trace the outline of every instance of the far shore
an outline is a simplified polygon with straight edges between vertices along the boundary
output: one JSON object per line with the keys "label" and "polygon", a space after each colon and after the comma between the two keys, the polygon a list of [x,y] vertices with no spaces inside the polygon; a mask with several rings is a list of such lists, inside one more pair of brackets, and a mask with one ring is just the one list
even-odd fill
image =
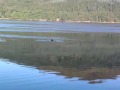
{"label": "far shore", "polygon": [[66,20],[67,21],[63,20],[57,20],[59,19],[54,20],[40,19],[25,19],[27,20],[23,19],[18,19],[4,18],[0,18],[0,20],[11,20],[24,21],[38,21],[45,22],[49,21],[54,22],[60,22],[73,23],[103,23],[107,24],[105,23],[112,24],[120,24],[120,22],[116,22],[112,21],[111,22],[103,21],[105,22],[93,21],[78,21]]}

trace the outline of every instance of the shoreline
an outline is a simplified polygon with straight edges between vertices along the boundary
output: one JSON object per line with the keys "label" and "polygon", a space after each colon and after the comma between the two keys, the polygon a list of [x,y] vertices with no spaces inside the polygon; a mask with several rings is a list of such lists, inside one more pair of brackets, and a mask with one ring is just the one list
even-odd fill
{"label": "shoreline", "polygon": [[60,20],[54,20],[40,19],[31,19],[27,20],[21,19],[16,19],[4,18],[0,18],[0,20],[10,20],[23,21],[33,21],[46,22],[58,22],[71,23],[96,23],[100,24],[98,23],[103,24],[120,24],[120,22],[116,22],[110,21],[112,22],[103,21],[105,22],[93,21],[76,21],[68,20],[64,21]]}

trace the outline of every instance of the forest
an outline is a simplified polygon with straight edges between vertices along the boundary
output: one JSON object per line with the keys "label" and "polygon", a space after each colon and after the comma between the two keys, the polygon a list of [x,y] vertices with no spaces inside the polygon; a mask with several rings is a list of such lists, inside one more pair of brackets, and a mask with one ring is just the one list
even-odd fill
{"label": "forest", "polygon": [[3,19],[12,19],[29,20],[39,20],[56,21],[57,19],[60,21],[79,21],[84,22],[82,21],[99,22],[120,22],[120,0],[0,0],[0,18]]}

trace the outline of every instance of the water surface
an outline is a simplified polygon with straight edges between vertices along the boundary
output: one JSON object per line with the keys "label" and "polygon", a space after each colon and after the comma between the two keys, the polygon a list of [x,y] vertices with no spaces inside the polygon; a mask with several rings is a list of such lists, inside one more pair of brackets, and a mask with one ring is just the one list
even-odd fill
{"label": "water surface", "polygon": [[86,90],[120,90],[120,85],[119,87],[120,79],[120,33],[119,35],[120,28],[120,24],[98,24],[74,23],[40,22],[16,21],[10,21],[2,20],[0,23],[0,90],[81,90],[79,89]]}

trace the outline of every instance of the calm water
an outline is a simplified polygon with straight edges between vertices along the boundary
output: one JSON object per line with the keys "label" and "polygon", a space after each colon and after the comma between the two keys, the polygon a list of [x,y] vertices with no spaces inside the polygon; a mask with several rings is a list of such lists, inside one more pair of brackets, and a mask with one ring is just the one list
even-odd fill
{"label": "calm water", "polygon": [[119,31],[120,33],[120,24],[100,24],[70,23],[48,22],[37,22],[17,21],[13,21],[1,20],[0,23],[0,90],[81,90],[79,89],[86,90],[120,90],[120,36]]}

